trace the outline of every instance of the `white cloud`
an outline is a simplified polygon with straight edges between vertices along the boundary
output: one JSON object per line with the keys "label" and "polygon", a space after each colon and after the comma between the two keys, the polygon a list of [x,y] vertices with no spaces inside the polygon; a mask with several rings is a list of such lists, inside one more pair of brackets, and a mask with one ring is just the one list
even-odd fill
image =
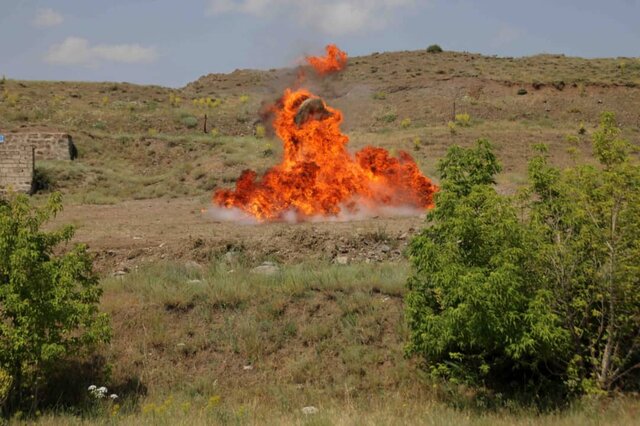
{"label": "white cloud", "polygon": [[211,15],[234,13],[248,14],[263,18],[268,17],[281,17],[285,15],[303,25],[313,28],[329,35],[342,35],[362,32],[367,30],[384,28],[396,10],[415,4],[415,0],[269,0],[209,0],[207,12]]}
{"label": "white cloud", "polygon": [[63,16],[59,13],[52,9],[48,8],[46,9],[38,9],[32,23],[35,27],[42,28],[52,27],[57,26],[63,23]]}
{"label": "white cloud", "polygon": [[154,48],[150,47],[144,47],[138,44],[125,44],[113,45],[105,44],[91,45],[88,40],[77,37],[69,37],[61,43],[51,46],[44,58],[45,61],[53,64],[70,65],[79,65],[93,67],[98,65],[102,62],[137,63],[149,63],[156,60],[157,54]]}

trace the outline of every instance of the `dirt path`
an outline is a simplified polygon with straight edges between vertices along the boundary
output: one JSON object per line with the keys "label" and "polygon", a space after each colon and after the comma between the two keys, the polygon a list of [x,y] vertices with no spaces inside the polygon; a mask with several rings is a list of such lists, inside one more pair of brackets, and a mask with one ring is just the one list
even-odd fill
{"label": "dirt path", "polygon": [[53,226],[68,223],[75,225],[77,229],[75,240],[87,244],[97,257],[97,266],[100,272],[107,273],[134,267],[143,262],[160,259],[205,262],[220,256],[239,256],[251,263],[258,263],[267,259],[285,263],[292,263],[312,259],[373,262],[400,258],[409,239],[422,225],[425,219],[418,217],[390,218],[378,218],[348,222],[325,222],[290,224],[280,223],[257,225],[246,225],[227,222],[216,222],[209,214],[200,212],[205,207],[200,199],[157,199],[125,202],[113,205],[68,205],[52,224]]}

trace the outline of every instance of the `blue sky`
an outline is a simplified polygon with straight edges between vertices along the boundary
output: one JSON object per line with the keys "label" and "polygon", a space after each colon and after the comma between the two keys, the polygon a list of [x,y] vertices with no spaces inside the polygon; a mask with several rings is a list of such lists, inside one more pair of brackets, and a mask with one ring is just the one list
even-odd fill
{"label": "blue sky", "polygon": [[486,0],[482,1],[448,0],[104,0],[0,0],[0,75],[20,79],[101,81],[123,81],[179,87],[209,72],[230,72],[237,68],[254,68],[265,69],[295,64],[297,59],[308,53],[321,53],[325,43],[335,42],[352,56],[379,51],[422,49],[435,42],[445,49],[511,56],[520,56],[546,52],[588,57],[640,57],[640,0],[546,0],[530,1]]}

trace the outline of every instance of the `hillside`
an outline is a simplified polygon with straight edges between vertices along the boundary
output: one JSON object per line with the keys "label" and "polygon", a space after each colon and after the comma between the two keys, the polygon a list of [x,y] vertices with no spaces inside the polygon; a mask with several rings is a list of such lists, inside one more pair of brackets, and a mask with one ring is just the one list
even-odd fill
{"label": "hillside", "polygon": [[[506,166],[502,184],[512,188],[520,178],[531,143],[546,141],[557,161],[566,162],[565,139],[584,125],[587,134],[595,125],[602,110],[615,112],[628,137],[637,144],[640,118],[640,62],[636,59],[585,59],[546,55],[523,58],[498,58],[462,53],[429,54],[425,51],[374,54],[350,59],[346,72],[318,82],[309,72],[305,85],[345,114],[344,129],[352,139],[352,150],[368,144],[399,150],[411,150],[427,175],[433,175],[434,163],[451,143],[466,144],[481,136],[493,140]],[[50,175],[49,184],[70,194],[77,202],[110,203],[125,199],[206,194],[215,187],[231,184],[245,167],[263,170],[276,161],[270,154],[278,154],[279,142],[269,137],[261,141],[253,136],[264,108],[278,99],[284,88],[295,84],[296,69],[262,71],[239,70],[227,75],[213,74],[203,77],[181,89],[134,85],[125,83],[85,83],[6,80],[0,83],[0,132],[32,128],[49,128],[72,133],[81,157],[70,169],[53,163],[39,165]],[[455,135],[446,125],[454,117],[454,112],[470,114],[470,127],[459,126]],[[211,133],[205,135],[202,130],[206,113]]]}
{"label": "hillside", "polygon": [[[119,83],[0,81],[0,134],[31,129],[49,129],[70,132],[79,151],[76,161],[41,161],[36,164],[39,192],[32,197],[38,205],[53,190],[63,191],[65,208],[49,226],[73,224],[77,231],[75,241],[89,244],[104,291],[100,308],[111,315],[115,337],[97,358],[71,361],[49,391],[65,396],[52,402],[56,409],[88,398],[77,392],[78,385],[107,385],[121,396],[121,405],[88,405],[87,414],[47,412],[42,420],[46,424],[90,424],[98,418],[105,423],[216,424],[633,424],[638,412],[637,396],[604,399],[564,411],[541,414],[532,408],[490,406],[503,397],[434,384],[420,368],[419,360],[403,356],[407,337],[403,300],[409,268],[405,248],[424,225],[424,216],[371,218],[350,222],[268,223],[258,226],[216,221],[207,211],[214,188],[232,186],[246,167],[261,173],[279,162],[282,150],[269,125],[267,110],[297,79],[299,69],[285,68],[265,71],[248,70],[206,75],[180,89]],[[432,54],[425,50],[352,57],[345,72],[318,81],[308,69],[304,85],[343,112],[351,151],[370,145],[409,152],[425,174],[437,182],[436,163],[453,144],[468,146],[479,138],[490,138],[505,169],[497,178],[500,193],[513,193],[525,182],[527,162],[536,143],[548,143],[552,162],[561,166],[591,160],[589,142],[602,111],[614,111],[622,127],[623,136],[640,147],[640,59],[585,59],[546,54],[523,58],[502,58],[452,52]],[[317,417],[304,416],[300,408],[310,405],[320,407]],[[95,374],[96,367],[109,366],[110,378]]]}

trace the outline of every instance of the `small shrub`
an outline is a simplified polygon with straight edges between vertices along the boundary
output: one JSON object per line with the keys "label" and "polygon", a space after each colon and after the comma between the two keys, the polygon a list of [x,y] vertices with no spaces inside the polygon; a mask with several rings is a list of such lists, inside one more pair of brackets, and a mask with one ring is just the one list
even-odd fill
{"label": "small shrub", "polygon": [[584,122],[581,122],[578,129],[578,134],[583,135],[585,135],[587,131],[586,127],[585,126]]}
{"label": "small shrub", "polygon": [[519,90],[518,88],[517,95],[522,96],[527,94],[528,93],[526,89],[524,88],[520,88]]}
{"label": "small shrub", "polygon": [[413,140],[413,148],[415,151],[419,151],[421,149],[422,141],[420,137],[415,137]]}
{"label": "small shrub", "polygon": [[376,91],[373,95],[373,99],[376,100],[385,100],[386,98],[386,93],[381,91],[377,92]]}
{"label": "small shrub", "polygon": [[107,128],[107,126],[105,122],[101,121],[98,121],[93,124],[93,128],[100,130],[106,130]]}
{"label": "small shrub", "polygon": [[262,139],[263,138],[266,136],[266,129],[264,125],[260,124],[258,124],[255,129],[255,134],[256,138]]}
{"label": "small shrub", "polygon": [[191,115],[186,115],[181,118],[181,123],[185,125],[187,128],[191,129],[195,128],[198,124],[198,120],[195,116]]}
{"label": "small shrub", "polygon": [[391,123],[395,122],[397,118],[397,114],[396,114],[392,112],[387,112],[389,113],[386,113],[379,118],[379,120],[384,122],[387,123]]}
{"label": "small shrub", "polygon": [[101,105],[104,107],[108,106],[110,102],[110,100],[108,96],[103,96],[101,100]]}
{"label": "small shrub", "polygon": [[34,168],[33,183],[33,188],[34,192],[38,192],[47,191],[53,189],[53,180],[50,172],[46,169],[39,167]]}
{"label": "small shrub", "polygon": [[20,98],[18,94],[16,93],[11,93],[6,90],[3,93],[3,101],[7,103],[9,105],[13,107],[15,107],[18,103]]}
{"label": "small shrub", "polygon": [[181,105],[182,101],[181,97],[173,93],[170,93],[169,98],[169,100],[170,106],[174,107],[178,107]]}
{"label": "small shrub", "polygon": [[250,97],[247,95],[241,95],[239,99],[240,101],[240,103],[245,104],[249,101]]}
{"label": "small shrub", "polygon": [[462,127],[469,127],[471,123],[471,118],[469,114],[467,113],[461,113],[455,115],[455,123],[458,125]]}
{"label": "small shrub", "polygon": [[447,124],[449,130],[451,135],[455,135],[457,132],[457,127],[455,122],[451,121],[450,120]]}
{"label": "small shrub", "polygon": [[430,53],[439,53],[443,52],[443,49],[437,44],[433,44],[429,46],[428,45],[427,52]]}
{"label": "small shrub", "polygon": [[410,127],[412,123],[411,119],[410,118],[406,118],[402,120],[400,124],[403,129],[406,129]]}

